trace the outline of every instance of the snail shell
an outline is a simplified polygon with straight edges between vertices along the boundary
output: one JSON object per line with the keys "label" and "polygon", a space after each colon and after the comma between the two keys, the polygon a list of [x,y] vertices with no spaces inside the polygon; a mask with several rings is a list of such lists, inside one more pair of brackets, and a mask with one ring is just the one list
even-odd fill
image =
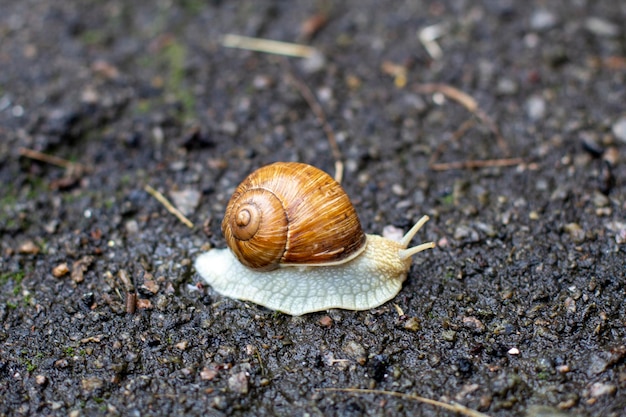
{"label": "snail shell", "polygon": [[252,173],[238,186],[228,204],[222,226],[222,230],[229,247],[242,264],[256,270],[270,270],[285,266],[320,265],[332,265],[346,262],[356,257],[365,247],[366,236],[362,229],[356,212],[348,197],[340,185],[326,173],[310,165],[292,162],[278,162],[259,169]]}

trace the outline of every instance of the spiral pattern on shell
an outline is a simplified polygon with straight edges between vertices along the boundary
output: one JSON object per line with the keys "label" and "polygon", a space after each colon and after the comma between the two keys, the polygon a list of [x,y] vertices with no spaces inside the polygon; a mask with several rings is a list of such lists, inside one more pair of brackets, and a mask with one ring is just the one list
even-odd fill
{"label": "spiral pattern on shell", "polygon": [[326,173],[310,165],[292,162],[279,162],[261,168],[249,175],[236,189],[228,204],[222,226],[222,230],[229,247],[241,262],[252,269],[269,270],[282,266],[303,265],[337,264],[351,259],[364,249],[366,239],[355,210],[341,186]]}

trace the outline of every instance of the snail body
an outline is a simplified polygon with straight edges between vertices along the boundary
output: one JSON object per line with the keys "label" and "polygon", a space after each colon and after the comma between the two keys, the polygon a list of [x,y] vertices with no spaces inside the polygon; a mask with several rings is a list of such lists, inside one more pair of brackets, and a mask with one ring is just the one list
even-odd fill
{"label": "snail body", "polygon": [[408,248],[410,241],[428,219],[424,215],[400,242],[363,233],[357,214],[341,186],[323,171],[306,164],[278,162],[261,168],[253,173],[237,187],[228,205],[222,225],[222,229],[229,248],[211,250],[197,257],[195,266],[200,276],[218,292],[229,297],[253,302],[292,315],[298,315],[334,308],[353,310],[364,310],[376,307],[395,297],[407,275],[414,254],[436,246],[431,242]]}

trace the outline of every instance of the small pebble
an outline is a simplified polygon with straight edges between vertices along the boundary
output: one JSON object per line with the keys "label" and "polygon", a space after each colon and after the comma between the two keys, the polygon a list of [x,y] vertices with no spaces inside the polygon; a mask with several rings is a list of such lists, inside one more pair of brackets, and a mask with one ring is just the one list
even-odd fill
{"label": "small pebble", "polygon": [[404,323],[404,329],[414,332],[420,330],[421,326],[420,320],[418,318],[414,317],[409,317]]}
{"label": "small pebble", "polygon": [[398,184],[393,184],[391,188],[392,191],[395,195],[402,196],[406,195],[406,191],[402,185]]}
{"label": "small pebble", "polygon": [[158,283],[154,280],[152,275],[147,273],[144,276],[144,280],[142,286],[141,284],[141,289],[153,294],[155,294],[159,291],[160,287]]}
{"label": "small pebble", "polygon": [[366,350],[362,345],[355,341],[351,340],[346,343],[342,348],[343,352],[347,354],[350,358],[355,359],[358,363],[363,364],[366,362]]}
{"label": "small pebble", "polygon": [[300,61],[301,65],[300,64],[301,68],[305,73],[310,74],[317,72],[323,69],[326,65],[326,58],[322,53],[318,52],[314,52],[308,57]]}
{"label": "small pebble", "polygon": [[516,94],[519,88],[517,83],[513,80],[509,78],[502,78],[497,81],[496,87],[496,92],[501,95],[511,95]]}
{"label": "small pebble", "polygon": [[333,323],[333,321],[331,317],[327,315],[324,316],[319,319],[319,324],[323,327],[331,327]]}
{"label": "small pebble", "polygon": [[134,220],[129,220],[125,223],[124,227],[128,235],[136,235],[139,231],[139,227],[137,221],[133,219]]}
{"label": "small pebble", "polygon": [[479,236],[476,230],[466,225],[460,225],[456,227],[453,235],[456,240],[468,240],[472,242],[479,242]]}
{"label": "small pebble", "polygon": [[599,192],[595,192],[592,199],[595,206],[598,207],[605,207],[609,205],[609,198],[605,195]]}
{"label": "small pebble", "polygon": [[581,226],[579,224],[575,223],[569,223],[564,226],[564,231],[568,233],[572,240],[576,243],[580,243],[584,241],[585,239],[585,233]]}
{"label": "small pebble", "polygon": [[89,377],[91,378],[86,378],[81,380],[81,385],[83,390],[86,391],[91,392],[100,388],[104,385],[104,381],[101,379],[97,377]]}
{"label": "small pebble", "polygon": [[175,347],[179,350],[183,351],[187,349],[189,342],[186,340],[184,340],[180,342],[175,344]]}
{"label": "small pebble", "polygon": [[54,277],[58,278],[62,277],[68,273],[69,273],[69,268],[66,262],[60,264],[53,268],[52,273]]}
{"label": "small pebble", "polygon": [[272,86],[273,84],[273,80],[270,76],[266,75],[259,74],[254,77],[253,81],[253,85],[256,90],[264,90]]}
{"label": "small pebble", "polygon": [[24,254],[38,254],[40,250],[40,249],[33,241],[29,240],[21,244],[18,249],[18,252]]}
{"label": "small pebble", "polygon": [[598,382],[592,384],[589,390],[590,396],[596,398],[602,396],[615,394],[617,389],[615,385]]}
{"label": "small pebble", "polygon": [[527,114],[531,120],[536,121],[543,119],[545,115],[546,111],[546,101],[540,96],[536,95],[529,98],[526,103],[526,110]]}
{"label": "small pebble", "polygon": [[238,126],[235,122],[231,121],[224,121],[220,126],[220,130],[221,132],[231,136],[235,136],[238,132]]}
{"label": "small pebble", "polygon": [[200,373],[200,376],[202,380],[206,380],[210,381],[212,380],[218,375],[218,371],[216,367],[204,367]]}
{"label": "small pebble", "polygon": [[556,368],[557,372],[562,373],[567,373],[571,371],[569,365],[558,365]]}
{"label": "small pebble", "polygon": [[553,13],[547,10],[543,9],[537,9],[531,16],[530,21],[530,25],[531,29],[539,31],[546,30],[553,28],[558,22],[557,16]]}
{"label": "small pebble", "polygon": [[[561,410],[565,410],[569,409],[573,407],[578,403],[578,399],[576,398],[570,398],[566,400],[561,402],[557,403],[557,408]],[[567,417],[567,415],[564,415],[564,417]],[[555,416],[553,417],[557,417],[559,416]]]}
{"label": "small pebble", "polygon": [[453,330],[444,330],[442,333],[442,337],[445,341],[452,342],[456,340],[457,332]]}
{"label": "small pebble", "polygon": [[152,309],[153,307],[152,302],[148,299],[141,299],[141,298],[136,300],[136,307],[139,309]]}
{"label": "small pebble", "polygon": [[466,328],[471,330],[476,333],[480,333],[484,332],[486,327],[485,326],[478,318],[470,316],[465,316],[467,317],[463,317],[462,322],[464,326]]}
{"label": "small pebble", "polygon": [[249,385],[248,376],[245,371],[241,371],[231,375],[228,379],[228,385],[229,389],[236,393],[243,394],[247,394],[249,390]]}
{"label": "small pebble", "polygon": [[219,395],[214,397],[211,401],[211,407],[215,408],[219,410],[224,410],[227,408],[228,404],[226,397],[221,395]]}
{"label": "small pebble", "polygon": [[186,216],[192,215],[200,202],[201,194],[198,190],[192,189],[186,189],[188,190],[174,191],[170,191],[170,195],[172,199],[175,206]]}
{"label": "small pebble", "polygon": [[626,143],[626,116],[619,118],[614,124],[613,124],[611,129],[614,136],[619,140],[624,143]]}
{"label": "small pebble", "polygon": [[383,227],[382,236],[387,239],[397,242],[401,241],[402,238],[404,234],[403,230],[399,228],[392,225],[388,225]]}
{"label": "small pebble", "polygon": [[590,32],[598,36],[607,37],[615,37],[619,36],[620,32],[620,28],[618,25],[601,18],[597,17],[588,17],[585,22],[585,28]]}

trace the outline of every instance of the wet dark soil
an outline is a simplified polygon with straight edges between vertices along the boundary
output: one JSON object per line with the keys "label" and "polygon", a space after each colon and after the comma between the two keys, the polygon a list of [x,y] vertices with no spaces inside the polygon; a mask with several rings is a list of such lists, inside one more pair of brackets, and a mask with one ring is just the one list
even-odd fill
{"label": "wet dark soil", "polygon": [[[617,1],[310,2],[90,1],[47,2],[26,0],[0,3],[0,416],[19,415],[215,415],[370,416],[453,415],[448,411],[404,398],[324,390],[328,388],[365,388],[410,393],[445,402],[454,401],[491,416],[529,415],[621,416],[626,408],[626,29],[626,5]],[[389,224],[405,230],[424,213],[432,218],[417,239],[436,241],[438,248],[418,255],[402,291],[393,301],[367,312],[329,311],[294,317],[221,296],[203,284],[191,265],[198,254],[212,246],[224,247],[219,224],[232,189],[253,169],[274,161],[302,161],[334,173],[334,157],[325,131],[301,91],[302,84],[313,90],[335,135],[345,164],[344,187],[356,206],[366,232],[379,233]],[[307,44],[323,54],[323,59],[304,59],[223,47],[221,40],[226,33]],[[148,184],[184,210],[194,226],[188,228],[145,190]]]}

